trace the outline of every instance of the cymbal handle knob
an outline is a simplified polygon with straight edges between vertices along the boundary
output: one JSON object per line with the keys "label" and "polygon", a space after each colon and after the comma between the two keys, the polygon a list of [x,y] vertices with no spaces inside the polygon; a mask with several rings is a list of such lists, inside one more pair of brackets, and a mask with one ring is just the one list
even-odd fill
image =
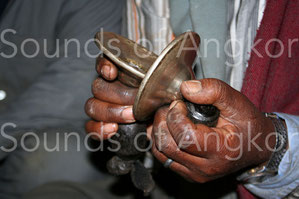
{"label": "cymbal handle knob", "polygon": [[215,127],[217,124],[220,113],[219,109],[216,107],[212,105],[205,105],[195,104],[187,101],[185,102],[188,110],[188,116],[191,120],[193,122],[196,124],[202,124],[206,125],[210,127]]}

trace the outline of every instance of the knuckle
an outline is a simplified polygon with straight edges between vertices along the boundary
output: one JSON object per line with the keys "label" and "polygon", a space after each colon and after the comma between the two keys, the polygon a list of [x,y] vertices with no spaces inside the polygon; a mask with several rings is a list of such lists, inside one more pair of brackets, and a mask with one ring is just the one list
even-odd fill
{"label": "knuckle", "polygon": [[224,143],[225,147],[229,149],[233,149],[239,146],[241,146],[241,144],[242,144],[240,140],[242,140],[242,134],[238,135],[240,134],[234,133],[227,133],[225,136]]}
{"label": "knuckle", "polygon": [[123,99],[128,99],[126,100],[130,103],[128,104],[134,104],[135,96],[135,94],[129,90],[124,90],[124,92],[120,94],[123,96]]}
{"label": "knuckle", "polygon": [[109,103],[105,109],[102,109],[103,113],[104,115],[105,113],[106,119],[106,120],[111,121],[115,121],[117,119],[116,116],[119,115],[120,118],[124,117],[121,115],[123,114],[116,114],[116,112],[120,112],[118,108],[112,107]]}
{"label": "knuckle", "polygon": [[92,86],[92,93],[95,94],[99,92],[103,86],[103,80],[100,78],[98,78],[94,80]]}
{"label": "knuckle", "polygon": [[165,122],[160,122],[158,126],[156,127],[154,127],[154,132],[152,136],[154,138],[156,147],[161,151],[165,151],[170,145],[170,140],[168,136],[168,132],[167,128],[165,124]]}
{"label": "knuckle", "polygon": [[166,107],[161,107],[163,108],[159,108],[157,112],[158,115],[166,115],[166,114],[168,110]]}
{"label": "knuckle", "polygon": [[211,89],[214,89],[215,93],[215,98],[220,99],[224,98],[226,91],[226,85],[221,80],[217,80],[215,79],[213,84],[213,88]]}
{"label": "knuckle", "polygon": [[163,108],[162,108],[158,109],[158,110],[155,115],[154,122],[154,127],[156,127],[160,125],[161,121],[165,121],[167,112],[168,111]]}
{"label": "knuckle", "polygon": [[196,136],[194,131],[186,126],[182,125],[177,129],[176,130],[177,133],[174,136],[174,138],[176,142],[179,146],[184,148],[187,149],[194,144],[195,144],[196,140]]}
{"label": "knuckle", "polygon": [[174,110],[172,110],[168,113],[167,118],[167,122],[171,125],[178,126],[183,122],[185,117],[184,116],[184,115],[180,113],[181,112]]}
{"label": "knuckle", "polygon": [[86,102],[85,106],[85,110],[86,114],[90,115],[89,116],[94,114],[94,107],[95,99],[93,98],[89,98]]}
{"label": "knuckle", "polygon": [[195,137],[195,132],[192,125],[190,124],[183,114],[169,114],[167,119],[167,123],[171,131],[171,132],[175,134],[176,139],[187,141],[191,141]]}
{"label": "knuckle", "polygon": [[222,81],[218,79],[213,78],[210,78],[206,79],[200,80],[204,83],[206,91],[207,92],[211,93],[214,97],[216,99],[218,99],[222,97],[223,93],[225,93],[226,89],[226,84]]}

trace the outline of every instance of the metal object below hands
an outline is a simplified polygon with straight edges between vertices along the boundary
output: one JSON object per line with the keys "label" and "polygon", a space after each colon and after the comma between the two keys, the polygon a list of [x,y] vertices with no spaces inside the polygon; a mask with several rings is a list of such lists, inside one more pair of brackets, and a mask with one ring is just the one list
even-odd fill
{"label": "metal object below hands", "polygon": [[[143,158],[144,153],[137,149],[146,149],[148,146],[148,142],[146,132],[146,124],[140,123],[135,123],[131,124],[119,124],[118,136],[114,136],[111,138],[119,144],[112,143],[111,148],[116,151],[116,155],[110,159],[107,163],[107,168],[110,173],[116,175],[120,175],[131,174],[131,178],[133,183],[135,187],[143,191],[145,195],[149,194],[153,189],[155,187],[155,183],[149,170],[145,168],[141,161]],[[143,136],[137,135],[142,132],[144,132]],[[137,144],[138,148],[135,148]]]}
{"label": "metal object below hands", "polygon": [[[128,39],[116,34],[108,32],[99,32],[96,36],[96,43],[103,53],[119,67],[119,72],[118,79],[125,84],[129,86],[139,88],[133,107],[133,113],[136,120],[140,122],[150,119],[157,109],[162,106],[170,103],[175,100],[184,100],[179,89],[183,81],[194,79],[195,77],[192,67],[197,56],[200,41],[200,37],[194,32],[187,32],[179,36],[166,47],[159,56],[134,42]],[[124,139],[120,140],[122,145],[127,147],[126,151],[129,152],[125,156],[118,152],[117,156],[108,163],[108,170],[112,173],[120,175],[125,174],[131,171],[136,173],[131,173],[132,179],[136,187],[143,190],[145,192],[149,192],[153,187],[153,182],[151,177],[145,177],[141,187],[136,181],[138,179],[135,174],[139,173],[144,174],[144,167],[143,169],[137,156],[131,156],[136,153],[131,147],[131,141],[140,131],[135,129],[134,125],[140,125],[136,123],[132,126],[124,125],[119,129]],[[187,102],[187,107],[189,111],[189,116],[194,123],[201,123],[210,126],[216,126],[219,115],[219,110],[215,107],[211,105],[198,105]],[[132,133],[132,130],[137,132]]]}

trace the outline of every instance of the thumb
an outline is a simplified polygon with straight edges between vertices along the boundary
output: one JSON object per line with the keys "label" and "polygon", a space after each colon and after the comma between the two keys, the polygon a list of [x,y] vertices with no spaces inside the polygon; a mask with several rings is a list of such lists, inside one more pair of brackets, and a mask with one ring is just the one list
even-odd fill
{"label": "thumb", "polygon": [[209,79],[193,80],[183,82],[180,89],[184,97],[191,102],[198,104],[210,104],[216,106],[220,111],[222,116],[227,117],[233,117],[242,114],[246,114],[240,110],[252,110],[253,105],[245,96],[222,81],[217,79],[207,78]]}

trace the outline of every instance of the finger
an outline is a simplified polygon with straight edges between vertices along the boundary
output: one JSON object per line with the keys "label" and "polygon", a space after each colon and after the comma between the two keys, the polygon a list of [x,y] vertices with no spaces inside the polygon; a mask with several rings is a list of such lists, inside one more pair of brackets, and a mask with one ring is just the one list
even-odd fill
{"label": "finger", "polygon": [[99,75],[106,79],[107,80],[111,80],[109,81],[116,79],[116,78],[118,74],[118,70],[116,66],[109,60],[101,55],[100,55],[97,60],[96,69]]}
{"label": "finger", "polygon": [[[171,104],[171,108],[167,115],[167,126],[171,135],[180,149],[194,155],[207,158],[215,152],[214,148],[215,141],[213,136],[206,136],[212,133],[212,129],[204,125],[196,125],[188,118],[188,114],[186,105],[181,101],[176,101]],[[210,139],[204,139],[208,137]]]}
{"label": "finger", "polygon": [[[213,178],[209,176],[207,176],[197,172],[198,171],[193,171],[188,168],[185,166],[175,161],[173,161],[168,168],[180,175],[184,178],[189,181],[193,181],[197,182],[202,183],[212,180]],[[165,155],[155,148],[155,145],[153,145],[152,152],[155,157],[163,164],[169,159]]]}
{"label": "finger", "polygon": [[[191,176],[191,171],[186,167],[174,161],[170,164],[169,168],[180,175],[189,180],[191,180],[190,174]],[[154,142],[153,140],[152,151],[153,154],[163,165],[168,159],[165,155],[158,151]]]}
{"label": "finger", "polygon": [[93,83],[92,90],[93,95],[98,99],[107,102],[116,104],[127,105],[131,105],[133,104],[138,90],[135,88],[129,87],[123,84],[118,81],[108,82],[105,80],[101,78],[97,78]]}
{"label": "finger", "polygon": [[125,106],[114,104],[109,103],[101,101],[95,98],[91,98],[86,102],[85,109],[86,114],[92,118],[97,121],[101,121],[109,123],[113,122],[114,123],[131,123],[135,122],[135,120],[133,114],[132,106]]}
{"label": "finger", "polygon": [[111,137],[117,132],[118,128],[118,127],[117,123],[108,123],[92,121],[88,121],[85,126],[86,132],[93,135],[90,137],[92,137],[99,140],[107,139]]}
{"label": "finger", "polygon": [[183,151],[181,151],[168,130],[167,124],[166,121],[167,109],[163,108],[158,110],[155,116],[155,121],[154,119],[152,138],[154,141],[156,148],[162,153],[169,158],[170,158],[179,163],[192,170],[198,170],[202,167],[206,166],[208,162],[206,159],[194,156]]}
{"label": "finger", "polygon": [[[210,160],[215,159],[219,159],[219,157],[224,156],[227,151],[227,141],[228,137],[232,137],[234,135],[230,132],[237,132],[236,126],[230,125],[226,125],[220,128],[210,128],[205,125],[201,124],[193,124],[191,120],[188,118],[186,105],[181,101],[177,101],[179,102],[175,102],[175,105],[171,104],[172,109],[168,111],[167,118],[167,126],[171,135],[180,149],[181,150],[195,156],[205,158]],[[230,148],[236,148],[239,146],[239,142],[230,142]]]}
{"label": "finger", "polygon": [[[194,103],[201,104],[212,104],[216,106],[221,112],[221,116],[225,118],[230,116],[233,120],[237,112],[238,113],[236,117],[239,118],[242,113],[239,111],[248,108],[245,106],[251,106],[247,109],[252,111],[252,103],[243,95],[222,81],[217,79],[211,79],[206,79],[186,81],[182,83],[181,87],[181,91],[184,97],[188,100]],[[243,117],[245,118],[249,116]]]}
{"label": "finger", "polygon": [[147,126],[147,137],[150,141],[152,137],[152,135],[151,137],[153,126],[152,124],[151,124]]}

